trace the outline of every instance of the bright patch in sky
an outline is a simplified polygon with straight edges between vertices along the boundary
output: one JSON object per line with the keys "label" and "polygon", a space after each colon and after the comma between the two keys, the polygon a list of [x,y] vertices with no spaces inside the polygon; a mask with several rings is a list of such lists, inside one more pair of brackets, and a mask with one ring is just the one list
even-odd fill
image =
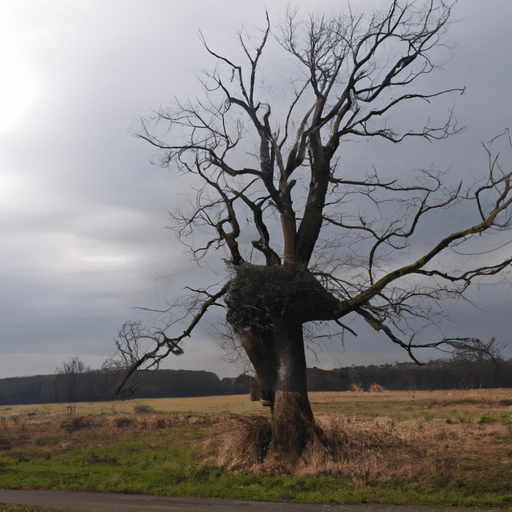
{"label": "bright patch in sky", "polygon": [[68,259],[66,266],[70,269],[74,267],[77,270],[82,270],[102,268],[114,270],[113,269],[134,266],[137,260],[136,257],[119,254],[115,254],[114,248],[109,248],[107,244],[101,244],[97,242],[89,241],[88,243],[78,244],[69,248],[67,253]]}
{"label": "bright patch in sky", "polygon": [[39,87],[37,77],[24,57],[17,47],[15,41],[15,35],[0,24],[0,43],[0,135],[7,133],[18,125],[35,101]]}

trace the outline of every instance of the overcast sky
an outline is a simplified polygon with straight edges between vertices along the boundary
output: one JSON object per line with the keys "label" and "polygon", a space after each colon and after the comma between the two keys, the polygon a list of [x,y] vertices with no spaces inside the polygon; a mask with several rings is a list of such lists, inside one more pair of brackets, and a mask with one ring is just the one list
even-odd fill
{"label": "overcast sky", "polygon": [[[236,34],[242,25],[264,26],[266,5],[273,20],[279,21],[288,3],[238,0],[138,1],[1,1],[0,6],[0,278],[0,378],[51,373],[66,359],[77,354],[94,369],[114,352],[113,336],[124,321],[138,318],[152,320],[134,307],[161,308],[181,292],[188,281],[211,280],[208,268],[195,266],[169,229],[168,212],[188,190],[176,190],[169,172],[152,164],[154,149],[131,134],[141,116],[148,116],[161,105],[172,105],[175,97],[186,99],[200,92],[197,76],[214,65],[201,44],[197,31],[201,30],[212,47],[226,53],[236,44]],[[512,126],[512,3],[508,0],[458,0],[452,15],[459,22],[451,26],[447,39],[457,45],[442,71],[424,79],[425,90],[467,87],[465,96],[454,95],[432,106],[432,119],[452,105],[465,132],[439,144],[407,145],[361,146],[361,160],[370,164],[416,168],[432,166],[449,170],[456,179],[484,178],[487,158],[481,144]],[[484,287],[473,295],[481,310],[457,303],[453,323],[446,327],[446,335],[512,338],[511,300],[506,287]],[[330,344],[309,364],[326,368],[407,360],[405,353],[361,325],[358,338],[346,336],[344,348]],[[242,367],[223,362],[212,322],[185,343],[185,355],[169,359],[164,367],[214,371],[222,377],[237,375]],[[301,12],[332,13],[349,5],[339,0],[301,1]],[[353,8],[379,6],[388,2],[352,0]]]}

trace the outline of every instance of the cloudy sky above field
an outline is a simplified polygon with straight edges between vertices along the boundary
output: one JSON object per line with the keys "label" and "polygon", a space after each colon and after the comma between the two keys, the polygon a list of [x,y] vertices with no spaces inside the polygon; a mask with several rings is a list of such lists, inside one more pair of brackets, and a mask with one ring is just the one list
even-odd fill
{"label": "cloudy sky above field", "polygon": [[[276,23],[282,18],[287,2],[220,0],[214,3],[203,0],[81,1],[53,0],[49,2],[29,1],[0,3],[0,277],[0,378],[50,373],[66,359],[78,353],[86,364],[96,369],[114,352],[113,335],[125,320],[142,318],[150,323],[161,320],[134,307],[163,308],[189,283],[220,282],[223,276],[212,277],[208,266],[196,267],[170,230],[167,211],[184,199],[189,190],[179,190],[168,171],[152,164],[155,149],[131,134],[141,116],[148,116],[161,105],[172,105],[175,97],[186,99],[200,93],[198,79],[201,69],[212,69],[214,64],[202,46],[198,33],[202,32],[212,48],[229,54],[241,26],[264,26],[266,5]],[[442,71],[426,77],[421,86],[426,91],[465,86],[468,92],[432,104],[431,118],[443,119],[452,104],[464,133],[438,144],[360,145],[362,163],[392,166],[398,159],[400,167],[449,169],[455,180],[484,178],[487,158],[481,144],[512,126],[511,0],[458,0],[447,40],[457,45]],[[512,338],[511,299],[505,286],[483,287],[472,295],[481,309],[456,303],[454,323],[446,326],[446,335]],[[325,368],[406,360],[406,355],[366,327],[354,325],[361,335],[345,338],[345,348],[328,344],[310,364]],[[164,367],[214,371],[223,376],[237,375],[242,368],[222,361],[213,319],[185,343],[185,355],[168,360]],[[345,0],[301,1],[301,11],[330,14],[349,5]],[[352,9],[377,7],[388,2],[352,0]],[[426,236],[434,236],[434,225]]]}

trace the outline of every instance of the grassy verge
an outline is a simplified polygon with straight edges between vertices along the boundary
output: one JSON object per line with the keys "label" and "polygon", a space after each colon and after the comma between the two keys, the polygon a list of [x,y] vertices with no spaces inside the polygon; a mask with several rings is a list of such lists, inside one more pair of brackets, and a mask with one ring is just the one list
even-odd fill
{"label": "grassy verge", "polygon": [[[319,503],[371,503],[489,508],[512,508],[512,434],[511,407],[502,396],[475,397],[471,403],[461,396],[412,398],[402,395],[377,396],[346,394],[344,404],[338,394],[317,394],[315,406],[318,421],[330,438],[337,440],[330,451],[316,447],[306,454],[304,463],[289,475],[268,465],[257,463],[256,458],[237,451],[237,442],[242,438],[239,418],[232,414],[128,414],[79,416],[68,418],[56,415],[17,415],[0,423],[0,443],[4,448],[0,453],[0,488],[53,489],[82,490],[163,495]],[[387,406],[385,415],[375,416],[375,411]],[[349,411],[350,416],[340,414],[340,410]],[[432,416],[425,417],[425,411],[432,411]]]}
{"label": "grassy verge", "polygon": [[3,475],[12,478],[2,478],[2,488],[45,488],[179,496],[316,503],[368,503],[495,508],[512,506],[512,494],[501,494],[495,484],[483,494],[481,489],[490,483],[463,481],[448,482],[432,481],[430,486],[393,484],[382,485],[377,482],[353,483],[351,476],[335,475],[296,477],[282,475],[231,473],[225,471],[215,464],[194,464],[196,452],[185,449],[162,449],[156,459],[145,451],[139,453],[140,463],[130,459],[134,446],[123,442],[119,448],[78,450],[68,453],[65,459],[55,457],[42,461],[34,459],[30,460],[28,455],[18,452],[14,464],[5,464]]}

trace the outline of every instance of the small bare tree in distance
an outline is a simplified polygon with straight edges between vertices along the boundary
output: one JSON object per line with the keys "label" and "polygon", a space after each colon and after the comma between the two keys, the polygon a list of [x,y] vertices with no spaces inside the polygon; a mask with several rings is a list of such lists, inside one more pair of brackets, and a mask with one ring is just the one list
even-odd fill
{"label": "small bare tree in distance", "polygon": [[78,355],[75,355],[68,360],[63,362],[61,366],[56,368],[55,373],[55,378],[53,379],[54,389],[54,394],[58,400],[60,395],[63,394],[60,398],[64,398],[66,401],[71,402],[76,401],[79,393],[83,391],[83,388],[86,384],[83,373],[85,374],[91,371],[90,367],[87,367]]}
{"label": "small bare tree in distance", "polygon": [[[380,138],[395,144],[417,137],[431,143],[459,132],[451,112],[437,125],[427,122],[422,128],[405,131],[390,126],[398,106],[415,102],[433,103],[443,95],[463,92],[462,88],[422,92],[416,84],[438,67],[435,58],[449,24],[452,4],[443,0],[391,0],[388,9],[368,16],[351,12],[330,17],[317,15],[301,21],[296,11],[289,11],[283,24],[274,31],[267,14],[267,24],[256,42],[243,31],[239,33],[240,57],[219,54],[202,39],[217,67],[203,80],[203,97],[158,111],[154,126],[146,119],[138,135],[160,150],[164,166],[187,177],[194,199],[189,210],[173,211],[174,230],[197,261],[216,256],[226,260],[226,280],[217,288],[194,289],[195,303],[183,331],[175,337],[159,331],[156,348],[140,356],[127,375],[142,367],[150,367],[177,350],[212,306],[225,307],[228,322],[253,365],[266,399],[273,404],[272,437],[267,456],[293,459],[299,456],[309,441],[319,435],[307,395],[303,324],[329,321],[348,331],[343,319],[358,315],[416,360],[415,348],[440,346],[444,341],[415,342],[415,329],[443,313],[442,300],[463,296],[473,284],[491,276],[501,278],[512,262],[511,253],[486,243],[492,234],[509,231],[512,208],[511,173],[502,169],[488,146],[489,162],[486,181],[475,183],[466,192],[461,184],[453,188],[443,185],[443,174],[428,168],[406,182],[386,178],[377,171],[367,174],[345,169],[338,160],[346,141]],[[440,236],[427,250],[419,243],[418,231],[441,210],[466,207],[466,226]],[[280,50],[284,77],[265,66],[264,58],[269,51],[275,63]],[[487,249],[485,258],[471,258],[474,243]],[[158,135],[161,125],[166,127],[165,134]]]}

